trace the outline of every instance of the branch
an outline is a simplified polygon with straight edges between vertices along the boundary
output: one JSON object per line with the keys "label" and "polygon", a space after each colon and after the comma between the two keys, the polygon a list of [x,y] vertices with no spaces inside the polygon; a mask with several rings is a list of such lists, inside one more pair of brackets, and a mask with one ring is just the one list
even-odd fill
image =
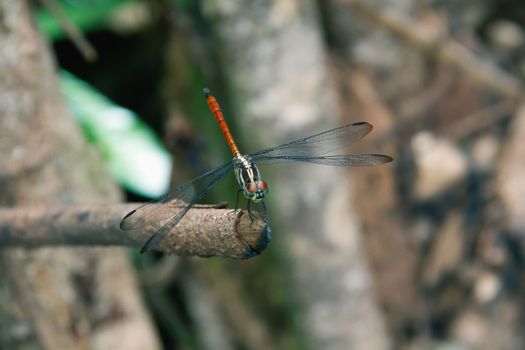
{"label": "branch", "polygon": [[[0,247],[36,247],[54,245],[84,246],[89,245],[112,245],[141,246],[154,231],[145,229],[141,230],[121,231],[118,225],[126,213],[136,208],[141,204],[131,204],[95,205],[86,205],[46,207],[21,207],[0,209]],[[197,206],[191,210],[158,246],[157,250],[181,255],[200,256],[221,256],[239,259],[250,258],[262,252],[270,240],[271,229],[263,217],[255,216],[252,221],[246,211],[233,212],[229,209],[216,209],[209,206]]]}
{"label": "branch", "polygon": [[454,67],[466,76],[488,88],[512,98],[518,98],[522,97],[523,87],[521,81],[488,61],[482,60],[460,43],[454,40],[443,37],[425,29],[421,24],[415,23],[405,19],[399,19],[385,12],[378,10],[366,5],[362,1],[350,0],[342,0],[342,3],[350,5],[358,14],[388,30],[393,34],[400,38],[429,53],[439,61]]}

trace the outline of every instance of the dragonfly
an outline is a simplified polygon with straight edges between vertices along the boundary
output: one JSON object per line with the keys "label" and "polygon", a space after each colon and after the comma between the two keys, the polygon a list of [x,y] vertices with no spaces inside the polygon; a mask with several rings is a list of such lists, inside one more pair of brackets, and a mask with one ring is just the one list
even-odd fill
{"label": "dragonfly", "polygon": [[[207,172],[179,186],[172,191],[127,213],[120,223],[121,230],[134,230],[144,228],[154,217],[159,227],[147,240],[139,252],[144,253],[155,248],[189,211],[196,204],[233,170],[236,179],[239,185],[239,190],[247,198],[249,206],[250,201],[264,204],[263,200],[267,194],[269,189],[267,182],[262,179],[261,173],[256,164],[268,164],[298,162],[303,162],[321,165],[336,166],[372,166],[391,162],[394,158],[381,154],[332,154],[335,152],[361,139],[372,131],[373,125],[365,121],[355,122],[290,142],[261,150],[257,152],[245,155],[241,154],[228,126],[219,104],[208,88],[204,88],[203,92],[210,110],[216,120],[233,156],[232,160],[225,164]],[[174,203],[185,203],[175,208]]]}

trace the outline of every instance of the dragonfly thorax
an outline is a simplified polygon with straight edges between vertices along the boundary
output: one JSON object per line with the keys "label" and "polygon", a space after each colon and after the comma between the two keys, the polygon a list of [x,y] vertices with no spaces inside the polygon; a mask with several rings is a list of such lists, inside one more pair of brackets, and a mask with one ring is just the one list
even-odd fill
{"label": "dragonfly thorax", "polygon": [[241,156],[234,158],[234,170],[236,178],[245,197],[255,202],[261,201],[264,197],[268,190],[267,183],[261,179],[259,170],[253,161],[247,156]]}

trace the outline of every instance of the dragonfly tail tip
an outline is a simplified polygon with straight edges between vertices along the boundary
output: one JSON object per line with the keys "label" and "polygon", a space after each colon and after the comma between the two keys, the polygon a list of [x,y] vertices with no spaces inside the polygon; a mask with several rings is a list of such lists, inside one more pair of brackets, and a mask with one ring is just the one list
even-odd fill
{"label": "dragonfly tail tip", "polygon": [[205,87],[204,89],[203,87],[203,93],[206,98],[210,96],[211,94],[211,90],[209,88]]}
{"label": "dragonfly tail tip", "polygon": [[133,210],[126,214],[124,218],[123,219],[123,220],[134,214],[136,212],[136,208],[135,210]]}
{"label": "dragonfly tail tip", "polygon": [[121,220],[120,225],[119,225],[121,229],[126,229],[126,225],[125,220],[136,212],[136,210],[133,210],[131,211],[125,215],[123,219]]}

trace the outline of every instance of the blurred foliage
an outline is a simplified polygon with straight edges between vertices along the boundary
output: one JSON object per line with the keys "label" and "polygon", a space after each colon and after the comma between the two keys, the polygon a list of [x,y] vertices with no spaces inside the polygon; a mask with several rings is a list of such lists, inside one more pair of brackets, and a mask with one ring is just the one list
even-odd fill
{"label": "blurred foliage", "polygon": [[[73,22],[84,32],[103,28],[108,26],[114,14],[120,10],[123,6],[127,6],[131,3],[143,2],[140,0],[60,0],[59,3],[67,18]],[[55,40],[64,39],[64,32],[57,20],[46,8],[42,8],[37,14],[37,21],[43,32],[51,39]]]}
{"label": "blurred foliage", "polygon": [[131,191],[146,197],[152,198],[160,196],[167,192],[171,173],[171,157],[157,137],[132,111],[116,105],[87,84],[64,70],[60,75],[60,85],[63,93],[67,100],[75,119],[82,129],[88,140],[96,145],[103,155],[113,176],[125,187]]}

